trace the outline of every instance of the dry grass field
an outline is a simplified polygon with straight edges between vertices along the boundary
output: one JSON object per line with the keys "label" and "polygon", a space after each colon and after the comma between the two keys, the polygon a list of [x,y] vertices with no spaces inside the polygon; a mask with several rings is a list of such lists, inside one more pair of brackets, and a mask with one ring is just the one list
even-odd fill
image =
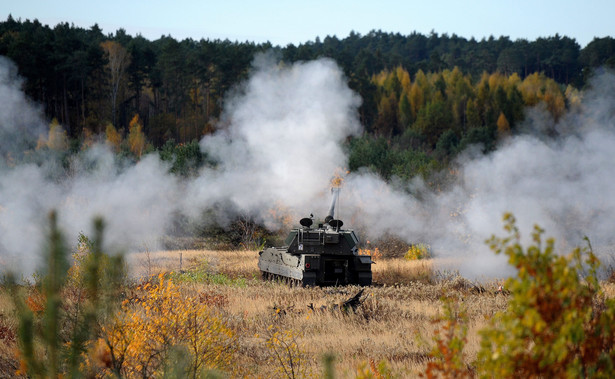
{"label": "dry grass field", "polygon": [[[135,291],[138,285],[165,274],[177,283],[183,295],[201,298],[229,327],[236,336],[233,376],[261,378],[290,377],[285,371],[291,362],[298,377],[323,377],[323,359],[328,355],[334,356],[335,378],[375,377],[386,370],[393,377],[415,377],[424,372],[432,350],[434,331],[442,325],[432,321],[442,314],[443,304],[440,300],[444,295],[466,311],[469,321],[464,360],[469,367],[475,361],[480,345],[479,331],[495,313],[505,309],[509,297],[497,292],[498,283],[474,284],[460,277],[434,274],[434,260],[409,261],[399,258],[378,260],[373,267],[374,285],[363,289],[360,306],[354,311],[341,309],[339,305],[362,290],[356,286],[313,288],[290,287],[283,283],[262,281],[257,266],[257,251],[232,251],[180,250],[134,253],[126,256],[131,284],[126,291]],[[16,355],[15,320],[12,302],[3,289],[0,293],[0,377],[12,377],[19,365]],[[605,290],[608,297],[615,297],[615,286],[606,283]],[[278,344],[267,343],[275,333],[278,338]]]}
{"label": "dry grass field", "polygon": [[441,296],[451,297],[467,308],[470,319],[466,361],[472,363],[479,348],[478,330],[484,326],[488,318],[506,306],[506,297],[496,293],[497,284],[482,284],[481,291],[471,283],[459,277],[433,282],[433,260],[408,261],[400,258],[379,260],[373,267],[374,285],[364,289],[361,306],[354,312],[343,312],[337,306],[359,292],[361,287],[297,288],[281,283],[261,281],[257,265],[258,254],[254,251],[208,251],[187,250],[132,254],[129,258],[131,275],[135,277],[179,270],[181,257],[181,268],[187,272],[203,269],[213,276],[221,274],[232,280],[227,283],[203,283],[197,281],[183,284],[184,290],[202,293],[224,299],[217,307],[239,336],[239,363],[247,376],[268,377],[281,363],[271,360],[272,350],[267,348],[265,341],[270,329],[287,331],[297,342],[300,361],[309,373],[318,376],[322,373],[322,359],[327,354],[334,354],[336,371],[339,377],[355,377],[362,367],[385,361],[392,372],[402,377],[415,376],[424,371],[432,343],[431,337],[437,325],[431,321],[441,313]]}

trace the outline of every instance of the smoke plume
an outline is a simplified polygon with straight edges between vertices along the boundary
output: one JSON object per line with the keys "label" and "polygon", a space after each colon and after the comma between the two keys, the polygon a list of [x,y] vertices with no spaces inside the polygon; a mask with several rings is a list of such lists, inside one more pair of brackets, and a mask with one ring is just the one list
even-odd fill
{"label": "smoke plume", "polygon": [[[101,215],[108,224],[106,239],[113,248],[135,249],[154,248],[177,215],[199,220],[206,210],[215,209],[207,214],[222,223],[237,214],[248,215],[272,228],[281,226],[274,210],[290,214],[297,220],[312,213],[324,219],[330,199],[331,179],[348,166],[344,143],[348,137],[362,133],[358,117],[359,97],[349,89],[343,72],[329,59],[283,65],[270,55],[256,57],[249,79],[226,100],[217,132],[202,139],[200,146],[216,164],[202,169],[195,178],[179,179],[169,173],[169,167],[154,153],[131,165],[122,165],[105,145],[97,145],[73,157],[68,171],[59,170],[54,159],[23,159],[25,151],[36,158],[35,146],[40,133],[47,133],[39,108],[24,97],[14,65],[0,58],[0,263],[29,274],[38,267],[38,258],[44,238],[47,213],[54,208],[70,243],[81,232],[88,234],[92,218]],[[456,181],[440,192],[431,191],[420,179],[390,185],[373,173],[363,171],[346,175],[336,216],[348,226],[364,231],[363,239],[393,234],[410,243],[429,243],[436,255],[468,277],[502,276],[510,273],[504,259],[491,253],[483,241],[493,234],[502,235],[502,213],[513,212],[523,233],[527,236],[536,222],[565,249],[580,244],[586,234],[595,246],[607,248],[613,245],[615,172],[611,150],[615,143],[615,78],[608,74],[592,83],[592,90],[585,93],[583,102],[558,123],[545,126],[541,109],[528,110],[524,134],[508,139],[491,155],[463,154],[455,164]],[[549,138],[542,132],[550,129]]]}
{"label": "smoke plume", "polygon": [[[475,278],[501,277],[511,273],[504,256],[495,256],[484,243],[492,235],[504,235],[502,217],[507,211],[514,214],[526,245],[530,243],[530,234],[536,224],[546,230],[546,237],[555,237],[558,251],[568,253],[576,246],[584,246],[583,237],[587,236],[603,260],[613,260],[615,199],[611,194],[615,191],[615,161],[612,154],[615,140],[615,76],[604,74],[592,81],[580,105],[572,108],[567,116],[554,125],[545,125],[544,120],[548,118],[540,108],[529,110],[526,123],[520,127],[527,132],[503,142],[496,151],[488,155],[462,155],[454,165],[458,172],[457,179],[448,189],[438,192],[425,191],[424,183],[415,180],[402,191],[394,189],[372,175],[353,175],[347,180],[353,196],[352,203],[360,207],[357,211],[370,220],[369,233],[393,233],[411,242],[425,242],[430,244],[438,257],[448,258],[448,264],[459,269],[463,275]],[[405,193],[421,193],[421,202]],[[551,130],[548,137],[543,131]]]}
{"label": "smoke plume", "polygon": [[[22,153],[32,147],[36,142],[36,138],[45,128],[44,124],[41,117],[41,109],[29,101],[21,90],[22,81],[17,74],[17,68],[14,63],[3,56],[0,56],[0,156],[10,159],[16,159],[20,157]],[[0,159],[0,168],[8,162]]]}
{"label": "smoke plume", "polygon": [[216,171],[204,171],[200,178],[191,184],[188,199],[192,203],[197,202],[203,207],[214,201],[227,201],[231,207],[254,216],[258,216],[270,226],[276,221],[268,218],[266,210],[277,206],[304,213],[318,204],[324,204],[322,194],[328,191],[331,179],[336,169],[345,166],[347,158],[341,145],[347,137],[361,132],[356,110],[360,104],[360,98],[348,88],[344,76],[334,62],[326,59],[310,62],[297,63],[289,67],[275,64],[272,55],[263,55],[255,60],[252,76],[227,104],[223,121],[228,127],[211,136],[205,137],[201,142],[202,148],[219,163]]}

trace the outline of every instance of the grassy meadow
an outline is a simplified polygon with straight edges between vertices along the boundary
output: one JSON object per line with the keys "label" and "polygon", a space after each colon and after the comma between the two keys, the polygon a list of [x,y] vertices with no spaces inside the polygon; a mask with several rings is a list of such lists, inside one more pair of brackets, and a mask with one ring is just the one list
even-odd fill
{"label": "grassy meadow", "polygon": [[[155,284],[159,278],[171,278],[182,298],[199,299],[216,318],[223,321],[232,333],[232,361],[224,371],[231,377],[323,377],[327,366],[323,363],[326,357],[333,357],[333,369],[336,378],[399,377],[415,377],[425,372],[434,344],[433,336],[444,324],[433,320],[442,317],[443,307],[442,296],[451,299],[454,308],[467,311],[468,330],[463,359],[471,374],[480,348],[479,330],[483,329],[494,314],[506,308],[510,297],[498,291],[499,282],[475,284],[455,275],[435,275],[433,259],[409,260],[401,258],[380,259],[373,267],[374,286],[364,288],[361,305],[354,311],[342,309],[339,305],[362,290],[356,286],[313,288],[290,287],[283,283],[262,281],[257,266],[258,253],[254,251],[179,250],[133,253],[125,257],[130,279],[122,293],[125,299],[144,298],[147,283]],[[0,295],[0,377],[13,377],[20,368],[16,338],[17,323],[13,303],[4,287]],[[608,297],[615,296],[613,284],[605,283],[604,290]]]}
{"label": "grassy meadow", "polygon": [[374,285],[364,289],[361,306],[354,312],[344,312],[335,307],[360,291],[359,286],[302,288],[290,287],[283,283],[263,282],[257,267],[258,253],[254,251],[203,251],[187,250],[133,254],[129,259],[137,264],[130,265],[155,274],[178,269],[180,253],[186,272],[209,270],[210,279],[219,273],[230,280],[225,283],[184,283],[186,290],[221,295],[225,300],[220,309],[240,337],[240,364],[248,376],[264,377],[280,368],[280,363],[270,359],[271,351],[266,347],[265,340],[268,328],[272,327],[289,331],[296,340],[303,364],[309,373],[319,376],[323,371],[322,359],[327,354],[334,354],[336,371],[339,377],[355,377],[373,361],[376,365],[384,360],[392,372],[402,377],[415,376],[424,371],[433,344],[431,338],[437,325],[431,321],[441,313],[441,296],[449,296],[466,305],[471,316],[467,362],[473,362],[479,347],[477,331],[485,325],[485,320],[506,306],[506,297],[497,293],[497,283],[482,285],[482,293],[471,283],[459,277],[452,277],[433,283],[433,260],[380,259],[373,267]]}

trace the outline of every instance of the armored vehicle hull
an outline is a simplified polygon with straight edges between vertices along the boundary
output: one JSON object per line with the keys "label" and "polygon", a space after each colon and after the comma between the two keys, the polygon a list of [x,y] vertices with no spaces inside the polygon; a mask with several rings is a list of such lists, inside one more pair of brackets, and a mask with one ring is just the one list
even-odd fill
{"label": "armored vehicle hull", "polygon": [[371,264],[373,263],[370,255],[359,255],[358,245],[359,241],[353,230],[347,229],[341,229],[343,222],[333,218],[333,210],[337,197],[336,193],[329,214],[325,219],[325,223],[312,228],[312,218],[305,218],[300,221],[301,227],[292,229],[287,238],[283,247],[271,247],[259,252],[258,266],[264,279],[279,279],[303,286],[322,286],[356,284],[364,286],[371,285],[372,279]]}
{"label": "armored vehicle hull", "polygon": [[313,254],[290,254],[286,248],[271,247],[260,252],[258,265],[265,280],[283,280],[293,284],[304,286],[323,286],[356,284],[364,286],[372,285],[371,256]]}

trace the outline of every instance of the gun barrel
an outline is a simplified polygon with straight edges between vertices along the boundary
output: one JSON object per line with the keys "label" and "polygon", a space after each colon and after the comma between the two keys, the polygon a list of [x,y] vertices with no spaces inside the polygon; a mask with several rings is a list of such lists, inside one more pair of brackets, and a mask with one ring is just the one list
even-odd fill
{"label": "gun barrel", "polygon": [[333,194],[332,198],[332,202],[328,213],[328,217],[334,218],[335,206],[336,206],[339,195],[339,188],[332,188],[332,194]]}

